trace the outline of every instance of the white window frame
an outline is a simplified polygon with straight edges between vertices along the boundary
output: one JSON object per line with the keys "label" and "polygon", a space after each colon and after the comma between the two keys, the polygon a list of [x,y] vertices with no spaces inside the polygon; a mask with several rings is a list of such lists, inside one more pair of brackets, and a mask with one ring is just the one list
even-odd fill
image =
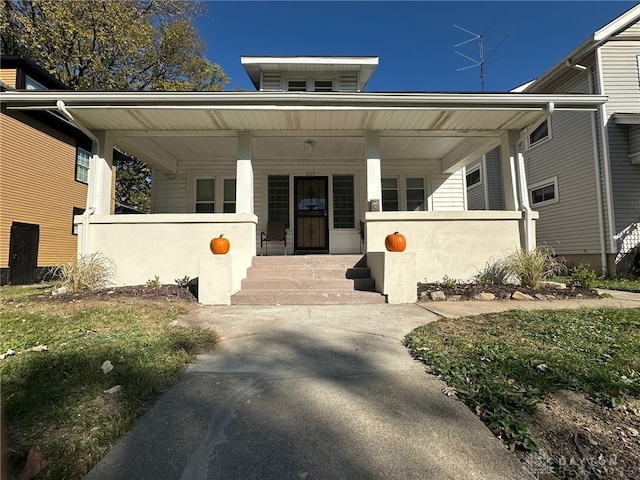
{"label": "white window frame", "polygon": [[202,179],[210,179],[214,180],[214,212],[210,213],[224,213],[224,203],[236,203],[236,201],[231,202],[229,201],[225,202],[224,197],[224,181],[232,179],[236,181],[236,189],[237,187],[237,180],[235,175],[228,172],[223,172],[203,170],[189,170],[187,173],[187,213],[196,213],[197,180]]}
{"label": "white window frame", "polygon": [[[311,80],[313,87],[313,91],[316,92],[334,92],[335,90],[335,79],[330,77],[326,78],[319,77],[315,77]],[[330,90],[326,90],[322,89],[320,90],[316,90],[316,82],[330,82],[331,84]]]}
{"label": "white window frame", "polygon": [[[465,183],[467,190],[471,190],[478,187],[483,185],[483,169],[481,168],[482,164],[477,164],[475,167],[466,172],[465,173]],[[479,174],[479,181],[471,185],[468,184],[467,179],[472,173],[476,172],[477,170]]]}
{"label": "white window frame", "polygon": [[[338,88],[340,77],[336,75],[326,74],[326,72],[310,72],[309,74],[297,72],[292,72],[288,75],[283,74],[281,77],[281,89],[284,91],[289,91],[289,82],[305,82],[305,91],[310,92],[315,92],[315,81],[323,81],[332,82],[332,91],[335,92],[340,90]],[[294,92],[299,92],[296,89]]]}
{"label": "white window frame", "polygon": [[[532,131],[526,138],[526,150],[536,147],[548,141],[552,138],[552,130],[551,119],[547,117],[547,119]],[[534,142],[531,142],[531,137],[536,130],[545,124],[546,122],[547,128],[547,135],[544,137]]]}
{"label": "white window frame", "polygon": [[[89,180],[90,160],[92,155],[90,151],[80,147],[76,147],[76,155],[74,176],[75,180],[79,182],[84,184],[88,184]],[[86,154],[87,165],[80,162],[80,154],[81,152]],[[79,172],[86,172],[86,179],[84,178],[84,174],[79,176]]]}
{"label": "white window frame", "polygon": [[[558,178],[559,177],[555,176],[544,181],[533,184],[528,187],[528,192],[529,200],[531,207],[538,207],[553,204],[559,202]],[[545,200],[541,202],[534,203],[533,198],[533,191],[541,189],[553,185],[554,189],[554,198],[549,200]]]}
{"label": "white window frame", "polygon": [[[401,178],[397,176],[381,176],[381,191],[382,197],[380,200],[380,205],[381,211],[396,211],[400,212],[403,211],[402,200],[403,196],[402,195],[402,185]],[[382,180],[389,180],[393,178],[396,182],[396,186],[395,190],[397,193],[397,200],[398,206],[397,210],[385,210],[384,205],[384,196],[383,192],[386,190],[394,190],[387,188],[385,189],[382,185]]]}
{"label": "white window frame", "polygon": [[[222,193],[221,191],[222,199],[221,203],[222,207],[222,213],[225,213],[224,210],[225,205],[232,204],[234,205],[234,211],[229,213],[236,213],[237,209],[237,179],[234,177],[223,177],[222,180]],[[235,193],[234,197],[231,201],[224,198],[225,192],[225,185],[228,180],[233,180],[235,185],[235,190],[234,188]]]}

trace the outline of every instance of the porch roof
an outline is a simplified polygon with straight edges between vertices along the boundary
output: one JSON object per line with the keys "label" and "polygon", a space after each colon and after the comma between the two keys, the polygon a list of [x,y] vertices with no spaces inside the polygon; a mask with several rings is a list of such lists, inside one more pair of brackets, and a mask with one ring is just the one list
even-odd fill
{"label": "porch roof", "polygon": [[551,111],[566,110],[591,111],[607,100],[606,96],[570,94],[474,93],[420,93],[204,92],[119,92],[55,91],[17,92],[1,93],[1,103],[9,109],[58,111],[60,105],[72,114],[76,122],[92,132],[110,131],[116,145],[167,173],[175,173],[178,160],[214,161],[218,158],[233,159],[236,155],[237,131],[252,131],[254,138],[254,159],[308,160],[303,142],[310,138],[316,142],[312,160],[342,159],[349,160],[365,158],[364,132],[379,131],[382,162],[415,159],[434,164],[442,171],[450,173],[466,165],[497,146],[506,131],[518,131],[524,136],[542,122]]}

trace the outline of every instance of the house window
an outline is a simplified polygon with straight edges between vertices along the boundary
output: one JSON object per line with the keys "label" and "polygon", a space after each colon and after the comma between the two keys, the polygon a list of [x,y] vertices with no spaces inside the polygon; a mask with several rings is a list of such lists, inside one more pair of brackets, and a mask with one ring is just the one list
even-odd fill
{"label": "house window", "polygon": [[215,198],[214,194],[215,190],[215,179],[199,178],[196,181],[196,189],[195,212],[198,213],[214,213],[215,209]]}
{"label": "house window", "polygon": [[315,80],[314,83],[314,91],[317,92],[332,92],[333,90],[333,81],[331,80]]}
{"label": "house window", "polygon": [[527,143],[528,148],[531,148],[551,138],[551,134],[550,123],[548,119],[540,125],[528,136]]}
{"label": "house window", "polygon": [[480,166],[477,167],[472,169],[467,172],[466,177],[466,182],[467,188],[473,187],[473,186],[482,184],[481,183],[481,179]]}
{"label": "house window", "polygon": [[382,184],[382,211],[399,211],[398,178],[383,178],[381,182]]}
{"label": "house window", "polygon": [[25,89],[28,90],[47,90],[47,88],[43,85],[35,80],[31,77],[27,75],[25,77]]}
{"label": "house window", "polygon": [[295,92],[303,92],[307,90],[306,84],[306,80],[289,80],[288,83],[288,91]]}
{"label": "house window", "polygon": [[74,222],[75,217],[81,215],[85,212],[85,209],[77,207],[73,207],[72,217],[71,222],[71,231],[72,235],[78,235],[78,226]]}
{"label": "house window", "polygon": [[268,175],[268,220],[284,221],[287,228],[289,227],[289,175]]}
{"label": "house window", "polygon": [[529,189],[530,200],[532,206],[541,206],[547,204],[554,203],[559,201],[558,192],[558,184],[557,177],[553,177],[552,179],[532,185]]}
{"label": "house window", "polygon": [[223,186],[223,213],[235,213],[236,209],[236,179],[224,179]]}
{"label": "house window", "polygon": [[75,180],[86,184],[88,183],[89,175],[90,152],[82,148],[77,147],[76,155],[75,174]]}
{"label": "house window", "polygon": [[355,222],[354,191],[354,175],[333,175],[333,212],[334,228],[354,228]]}
{"label": "house window", "polygon": [[407,211],[422,211],[426,210],[425,205],[425,199],[424,178],[406,178],[406,197]]}

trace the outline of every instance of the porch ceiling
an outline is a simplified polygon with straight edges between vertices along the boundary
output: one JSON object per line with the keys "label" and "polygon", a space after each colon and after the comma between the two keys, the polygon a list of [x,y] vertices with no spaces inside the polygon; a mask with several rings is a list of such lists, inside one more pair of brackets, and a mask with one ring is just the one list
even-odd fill
{"label": "porch ceiling", "polygon": [[[191,160],[206,161],[236,158],[236,136],[238,131],[251,131],[254,137],[253,154],[255,159],[306,160],[346,160],[363,159],[365,154],[364,135],[366,131],[379,131],[382,160],[422,159],[439,163],[443,172],[458,169],[495,147],[501,135],[508,131],[526,132],[538,125],[552,109],[592,110],[607,97],[588,95],[473,94],[334,93],[200,92],[196,93],[118,92],[5,92],[1,102],[12,109],[57,110],[57,101],[62,101],[77,123],[92,131],[111,131],[115,144],[168,173],[175,171],[178,162]],[[314,139],[315,147],[311,154],[303,148],[306,139]]]}

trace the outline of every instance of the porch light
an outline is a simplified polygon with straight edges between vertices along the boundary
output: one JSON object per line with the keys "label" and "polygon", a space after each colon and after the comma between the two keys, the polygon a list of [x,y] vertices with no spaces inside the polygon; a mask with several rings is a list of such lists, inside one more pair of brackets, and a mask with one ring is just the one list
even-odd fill
{"label": "porch light", "polygon": [[304,147],[308,154],[309,152],[309,154],[314,150],[315,146],[315,142],[313,140],[309,139],[307,139],[304,143]]}

